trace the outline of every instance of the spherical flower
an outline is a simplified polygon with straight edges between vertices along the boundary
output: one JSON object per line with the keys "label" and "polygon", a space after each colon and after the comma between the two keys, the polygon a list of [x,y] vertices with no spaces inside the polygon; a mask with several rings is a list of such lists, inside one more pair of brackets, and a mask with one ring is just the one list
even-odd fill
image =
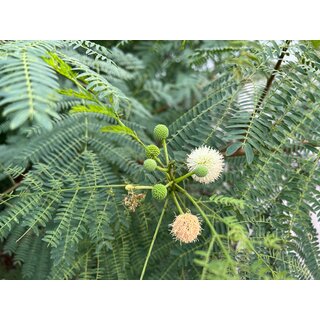
{"label": "spherical flower", "polygon": [[167,138],[169,134],[169,130],[168,127],[162,124],[158,124],[154,129],[154,135],[155,139],[160,141],[165,139]]}
{"label": "spherical flower", "polygon": [[146,152],[146,157],[149,158],[157,158],[160,154],[160,149],[155,145],[148,145],[145,150]]}
{"label": "spherical flower", "polygon": [[145,170],[150,171],[148,172],[152,172],[156,169],[157,165],[156,161],[152,159],[146,159],[144,162],[144,166]]}
{"label": "spherical flower", "polygon": [[218,179],[224,167],[224,158],[220,152],[207,146],[202,146],[195,149],[188,155],[187,160],[187,164],[189,172],[193,171],[200,165],[205,167],[208,169],[208,173],[206,176],[202,177],[195,175],[192,176],[195,181],[206,184],[213,182]]}
{"label": "spherical flower", "polygon": [[170,226],[172,227],[171,232],[171,234],[176,238],[174,239],[178,240],[183,243],[191,243],[197,240],[197,238],[200,234],[201,232],[201,224],[199,218],[195,215],[189,212],[186,213],[182,214],[181,214],[176,217],[174,221]]}
{"label": "spherical flower", "polygon": [[166,198],[167,194],[167,188],[162,184],[157,184],[153,186],[152,193],[152,197],[155,199],[160,201]]}

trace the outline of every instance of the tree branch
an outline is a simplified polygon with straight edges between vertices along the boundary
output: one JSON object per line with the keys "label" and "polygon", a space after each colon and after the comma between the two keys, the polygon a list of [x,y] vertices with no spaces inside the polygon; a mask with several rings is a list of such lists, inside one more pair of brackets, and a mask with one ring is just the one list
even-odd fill
{"label": "tree branch", "polygon": [[265,98],[271,87],[276,75],[278,71],[279,70],[284,58],[287,51],[291,42],[291,40],[286,40],[285,43],[284,47],[282,49],[281,53],[275,66],[272,73],[268,79],[265,87],[258,101],[256,109],[258,110],[261,106]]}
{"label": "tree branch", "polygon": [[[259,110],[267,95],[271,87],[276,75],[280,68],[285,56],[291,42],[291,40],[286,40],[281,52],[281,53],[275,66],[274,67],[272,72],[270,76],[267,80],[266,85],[259,99],[255,108],[256,112],[253,112],[253,113],[250,118],[249,123],[251,122],[254,114],[258,114]],[[239,148],[234,154],[230,155],[230,157],[241,156],[245,155],[243,148]],[[228,145],[220,150],[225,156],[225,152],[228,147],[231,143],[228,144]]]}

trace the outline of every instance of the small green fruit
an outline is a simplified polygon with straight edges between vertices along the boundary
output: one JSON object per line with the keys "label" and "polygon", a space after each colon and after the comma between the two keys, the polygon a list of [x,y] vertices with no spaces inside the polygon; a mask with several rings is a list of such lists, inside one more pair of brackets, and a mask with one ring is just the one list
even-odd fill
{"label": "small green fruit", "polygon": [[169,136],[169,131],[168,127],[162,124],[158,124],[154,129],[154,136],[156,140],[161,141],[165,139]]}
{"label": "small green fruit", "polygon": [[208,174],[208,170],[207,167],[206,167],[202,165],[198,165],[195,169],[194,172],[196,176],[200,177],[204,177]]}
{"label": "small green fruit", "polygon": [[148,159],[144,161],[144,166],[145,170],[150,171],[148,172],[152,172],[156,169],[157,165],[156,161],[152,159]]}
{"label": "small green fruit", "polygon": [[148,146],[147,146],[145,150],[146,152],[146,157],[149,158],[153,159],[158,157],[160,154],[160,149],[155,145],[150,145]]}
{"label": "small green fruit", "polygon": [[153,186],[152,193],[153,198],[160,201],[166,198],[167,194],[167,190],[165,186],[162,184],[157,184]]}

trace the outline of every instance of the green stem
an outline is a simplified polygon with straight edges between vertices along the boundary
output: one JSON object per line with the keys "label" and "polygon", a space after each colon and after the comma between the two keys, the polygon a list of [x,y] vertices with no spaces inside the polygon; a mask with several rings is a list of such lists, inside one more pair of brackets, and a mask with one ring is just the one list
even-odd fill
{"label": "green stem", "polygon": [[210,230],[213,235],[216,235],[217,233],[214,228],[210,221],[204,212],[197,203],[191,195],[184,189],[178,185],[176,185],[176,186],[193,204],[197,209],[207,224]]}
{"label": "green stem", "polygon": [[178,193],[175,193],[175,197],[176,196],[179,203],[182,204],[182,208],[183,206],[185,210],[183,211],[186,212],[186,207],[179,195]]}
{"label": "green stem", "polygon": [[207,266],[209,262],[210,254],[212,251],[213,245],[215,240],[215,236],[214,238],[213,236],[210,242],[209,246],[205,259],[205,266],[204,266],[202,271],[201,280],[204,280],[206,275],[207,270]]}
{"label": "green stem", "polygon": [[[73,82],[85,92],[91,90],[87,90],[77,79],[70,79],[74,81]],[[137,135],[136,132],[132,137],[145,148],[146,147],[145,145]],[[98,99],[97,98],[94,93],[93,93],[92,97],[97,104],[104,107],[104,104]],[[119,117],[119,115],[115,112],[116,117],[116,121],[117,121],[119,125],[124,126],[126,127],[124,123],[123,123]]]}
{"label": "green stem", "polygon": [[163,172],[168,172],[168,169],[157,166],[156,169]]}
{"label": "green stem", "polygon": [[[137,135],[136,132],[134,136],[132,136],[137,142],[141,144],[143,148],[146,148],[146,146]],[[125,125],[122,123],[121,121],[122,125]]]}
{"label": "green stem", "polygon": [[[213,226],[205,213],[191,195],[184,189],[178,185],[175,186],[192,202],[192,203],[197,209],[201,215],[204,220],[207,224],[210,230],[213,237],[216,238],[219,245],[223,253],[228,261],[229,261],[230,265],[233,265],[234,263],[220,238],[219,234],[218,234]],[[234,271],[235,273],[235,268]]]}
{"label": "green stem", "polygon": [[154,187],[152,186],[144,186],[136,185],[138,186],[132,185],[128,184],[130,185],[126,185],[125,189],[129,191],[130,190],[140,190],[147,189],[151,189]]}
{"label": "green stem", "polygon": [[[60,189],[54,189],[47,191],[39,191],[40,195],[54,193],[58,192],[73,191],[83,190],[90,189],[113,188],[124,188],[128,185],[125,184],[121,184],[123,185],[99,185],[93,186],[79,187]],[[23,196],[35,194],[31,192],[23,192],[22,190],[22,192],[16,195],[10,195],[10,198]]]}
{"label": "green stem", "polygon": [[208,210],[213,213],[214,218],[218,220],[223,223],[225,223],[225,220],[219,216],[216,212],[206,205],[204,203],[206,202],[202,201],[197,202],[199,203],[204,207],[205,207],[206,210]]}
{"label": "green stem", "polygon": [[169,163],[169,158],[167,148],[166,140],[165,139],[162,141],[164,152],[164,153],[166,161],[166,164],[168,167]]}
{"label": "green stem", "polygon": [[190,171],[192,172],[189,172],[186,174],[175,179],[175,182],[178,183],[191,176],[194,174],[194,171]]}
{"label": "green stem", "polygon": [[165,185],[166,188],[173,184],[173,181],[171,181],[169,182]]}
{"label": "green stem", "polygon": [[166,167],[165,166],[159,158],[154,159],[157,161],[155,162],[158,162],[162,167]]}
{"label": "green stem", "polygon": [[143,268],[142,272],[141,273],[140,280],[144,280],[143,279],[147,266],[152,250],[158,233],[163,217],[168,203],[168,199],[167,198],[163,207],[162,212],[160,216],[159,220],[150,245],[147,255]]}
{"label": "green stem", "polygon": [[172,192],[172,196],[175,204],[179,212],[179,214],[184,214],[184,213],[177,199],[175,192]]}
{"label": "green stem", "polygon": [[[201,201],[201,203],[205,208],[213,213],[215,218],[224,223],[226,222],[219,216],[219,215],[206,205],[204,203],[210,202],[208,201]],[[274,272],[271,267],[267,264],[258,252],[257,253],[253,246],[252,249],[251,247],[252,251],[262,260],[264,264],[268,267],[274,277]],[[202,280],[205,276],[204,272],[207,272],[204,269],[203,270],[201,278]],[[227,236],[221,235],[219,236],[222,237],[228,238]],[[249,221],[241,221],[244,222],[251,222]],[[207,262],[207,258],[206,256],[206,260]],[[214,239],[215,238],[211,239],[214,240]],[[205,266],[204,268],[206,268]]]}

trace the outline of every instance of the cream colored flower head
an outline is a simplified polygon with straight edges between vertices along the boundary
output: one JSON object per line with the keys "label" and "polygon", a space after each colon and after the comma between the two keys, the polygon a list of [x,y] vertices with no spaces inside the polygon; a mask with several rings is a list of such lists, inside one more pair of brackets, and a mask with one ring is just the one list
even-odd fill
{"label": "cream colored flower head", "polygon": [[201,231],[201,224],[199,218],[195,215],[189,212],[186,213],[178,215],[170,226],[172,227],[171,232],[172,235],[174,236],[176,240],[178,240],[183,243],[191,243],[197,240],[197,237],[200,235]]}
{"label": "cream colored flower head", "polygon": [[207,146],[202,146],[195,149],[188,155],[187,160],[187,165],[190,172],[194,170],[198,165],[204,165],[208,170],[208,174],[204,177],[199,177],[195,175],[192,176],[194,180],[204,184],[207,184],[213,182],[218,179],[224,167],[224,158],[220,152]]}

